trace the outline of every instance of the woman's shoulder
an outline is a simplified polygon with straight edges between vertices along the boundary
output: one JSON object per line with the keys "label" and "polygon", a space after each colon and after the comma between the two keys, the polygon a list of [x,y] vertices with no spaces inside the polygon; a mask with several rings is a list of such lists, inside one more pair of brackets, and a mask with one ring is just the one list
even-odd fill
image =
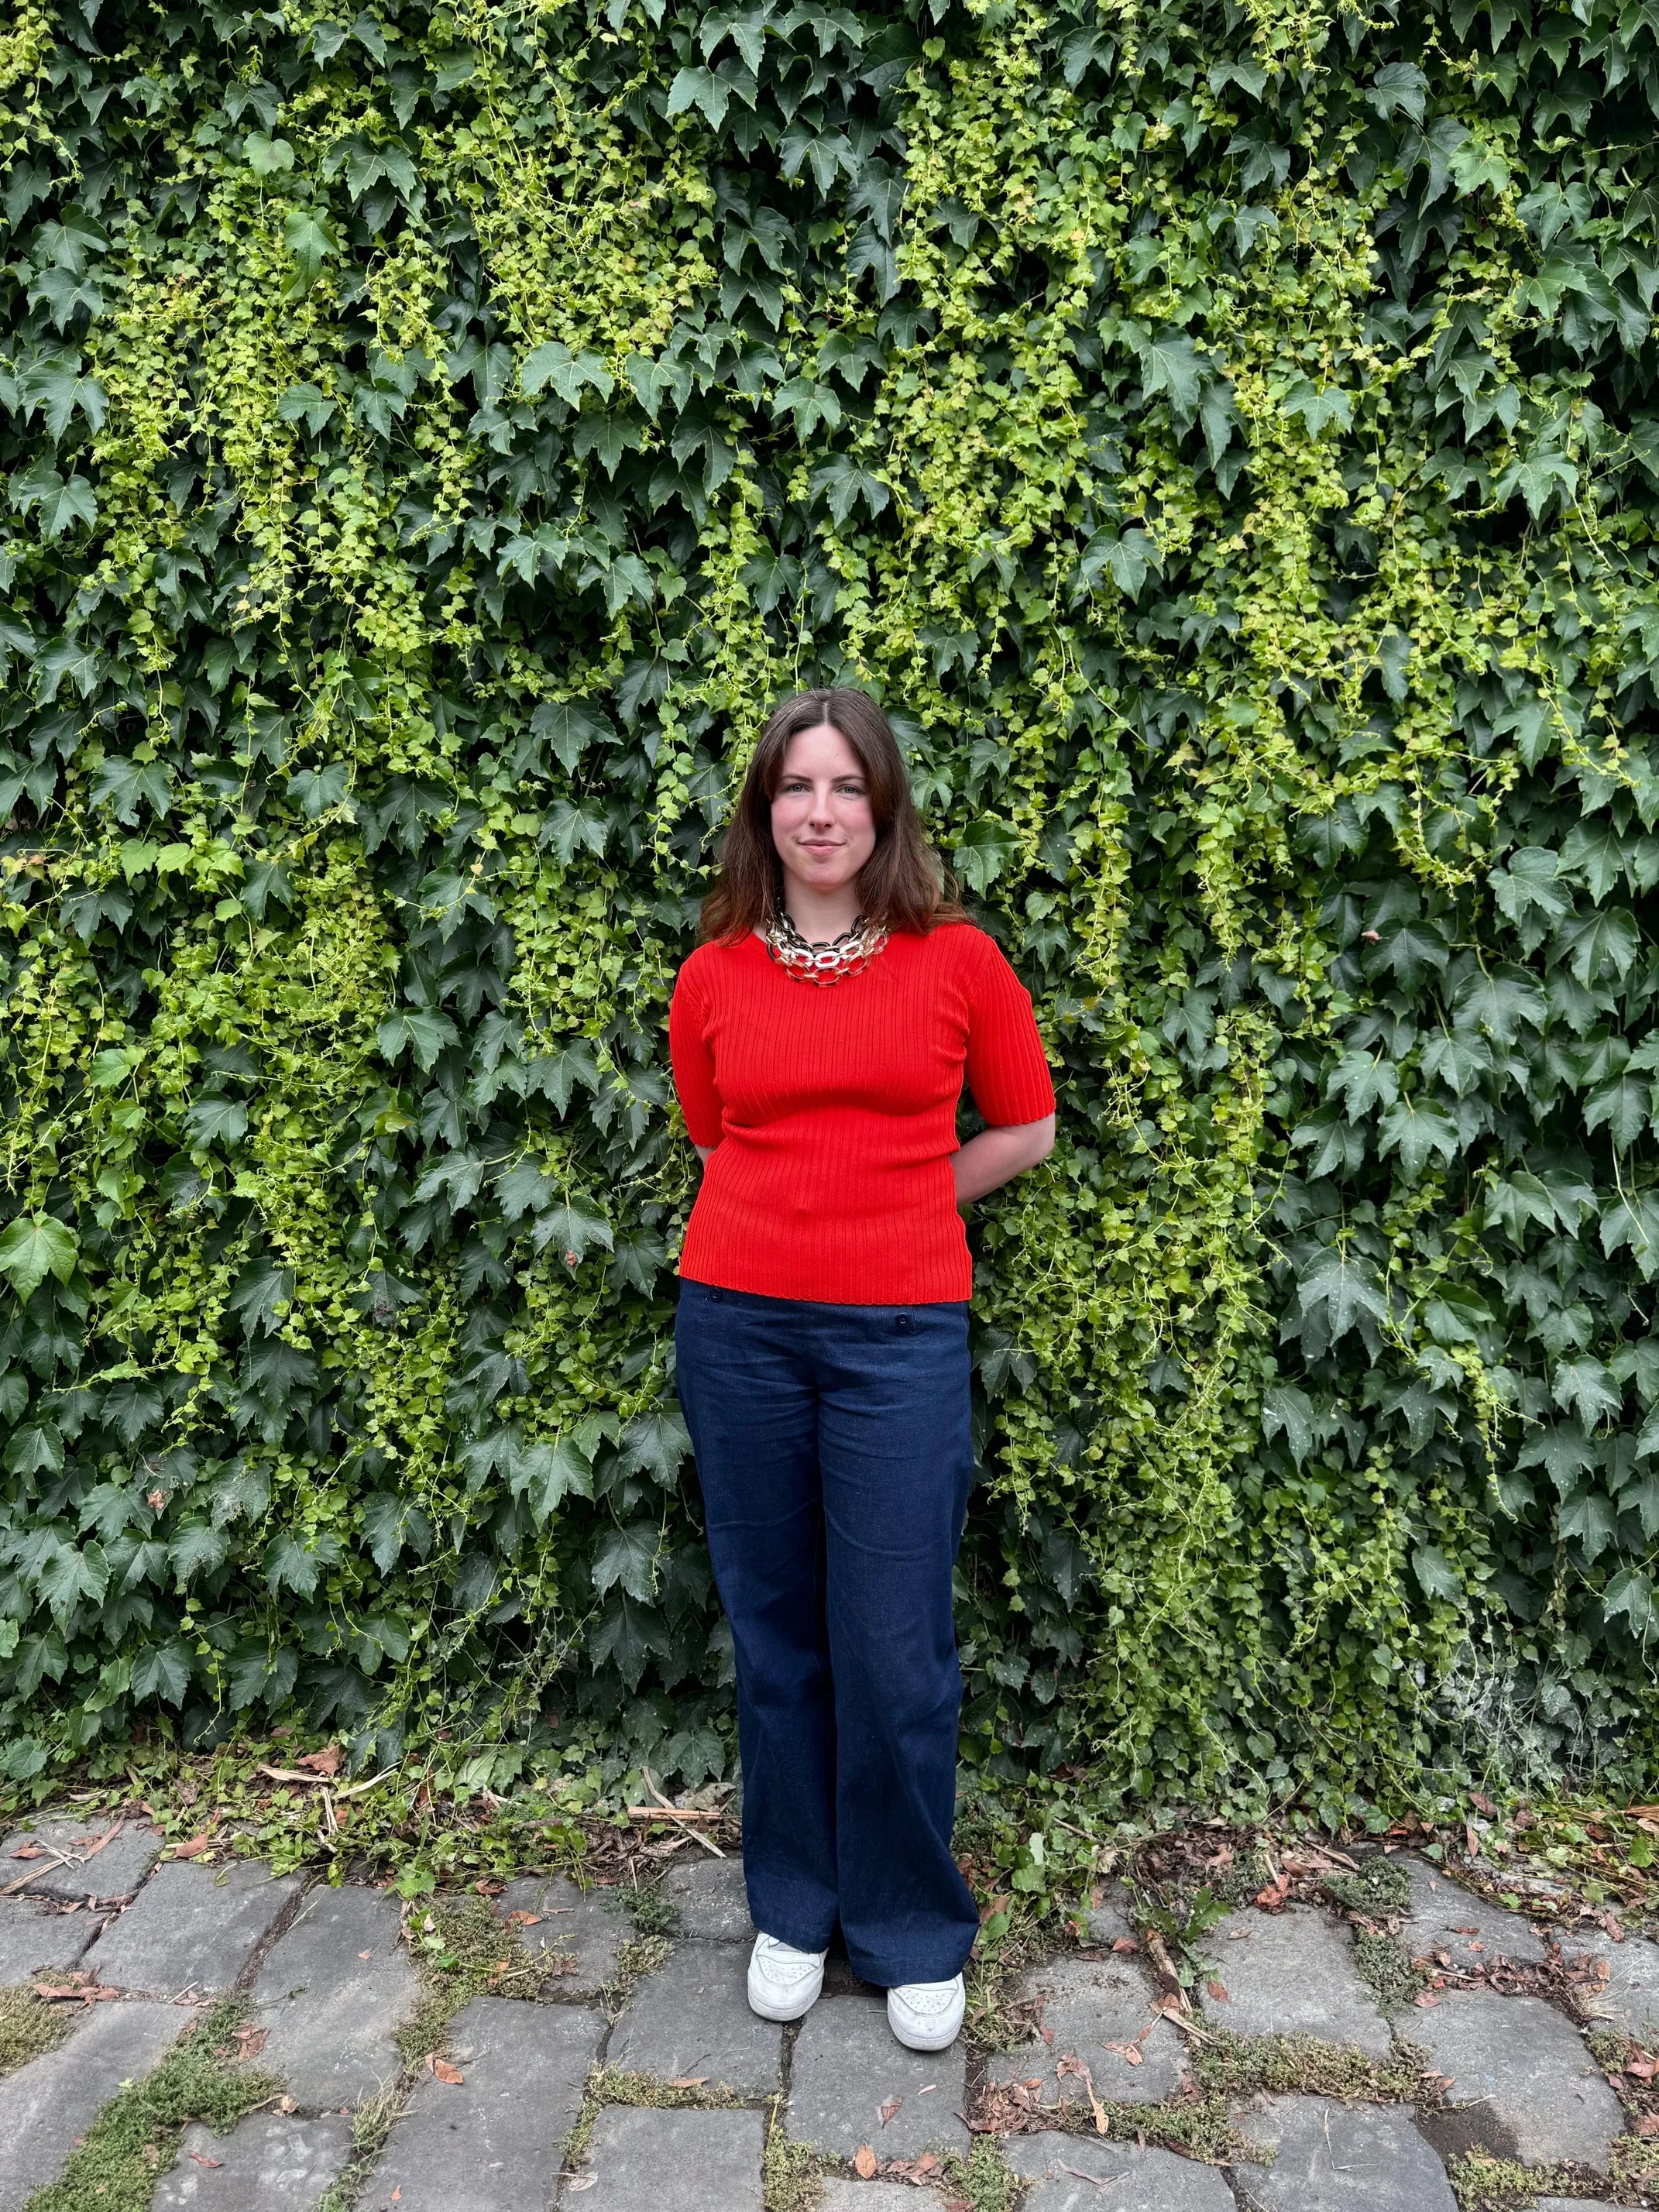
{"label": "woman's shoulder", "polygon": [[959,971],[977,972],[988,961],[1001,957],[1000,949],[989,933],[966,917],[952,918],[940,922],[914,941],[925,949],[928,957],[939,966]]}
{"label": "woman's shoulder", "polygon": [[716,939],[702,942],[683,962],[677,976],[676,989],[684,985],[697,990],[705,990],[723,978],[738,975],[751,963],[757,941],[751,933],[732,944]]}

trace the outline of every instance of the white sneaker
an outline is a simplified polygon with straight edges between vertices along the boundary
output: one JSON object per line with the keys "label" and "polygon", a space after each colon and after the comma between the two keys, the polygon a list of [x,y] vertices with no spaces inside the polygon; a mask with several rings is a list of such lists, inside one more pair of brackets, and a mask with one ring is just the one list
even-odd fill
{"label": "white sneaker", "polygon": [[788,2022],[801,2019],[817,2000],[822,1989],[826,1952],[804,1952],[763,1933],[757,1936],[748,1969],[747,1994],[750,2008],[761,2018],[772,2021]]}
{"label": "white sneaker", "polygon": [[890,2026],[896,2039],[908,2049],[927,2052],[943,2051],[955,2040],[962,2026],[965,2008],[963,1977],[959,1973],[949,1981],[909,1984],[888,1989],[887,2011]]}

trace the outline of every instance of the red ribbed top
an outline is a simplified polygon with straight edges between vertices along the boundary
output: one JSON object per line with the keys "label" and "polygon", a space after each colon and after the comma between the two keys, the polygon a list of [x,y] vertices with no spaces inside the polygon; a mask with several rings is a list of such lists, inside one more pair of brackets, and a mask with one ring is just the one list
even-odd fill
{"label": "red ribbed top", "polygon": [[834,1304],[902,1304],[969,1299],[972,1267],[949,1163],[958,1146],[954,1123],[964,1075],[984,1120],[1001,1127],[1038,1121],[1054,1110],[1055,1096],[1028,995],[994,940],[973,926],[949,923],[926,935],[895,934],[866,969],[830,987],[811,986],[787,975],[754,935],[734,945],[703,945],[682,966],[670,1007],[670,1044],[676,1085],[693,1143],[713,1148],[684,1239],[679,1273],[712,1285],[774,1297]]}

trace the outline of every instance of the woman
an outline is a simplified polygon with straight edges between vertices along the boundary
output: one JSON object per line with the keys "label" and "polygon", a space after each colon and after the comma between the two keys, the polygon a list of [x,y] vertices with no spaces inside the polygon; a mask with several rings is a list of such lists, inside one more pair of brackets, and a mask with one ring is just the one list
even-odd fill
{"label": "woman", "polygon": [[[1045,1157],[1054,1142],[1054,1091],[1028,997],[994,942],[943,896],[890,724],[872,699],[839,688],[803,694],[773,714],[750,765],[702,918],[704,940],[679,972],[669,1018],[675,1080],[689,1133],[706,1170],[684,1239],[676,1331],[678,1390],[696,1451],[714,1573],[734,1636],[744,1793],[744,1868],[757,1939],[749,1969],[749,2003],[768,2020],[799,2019],[817,1998],[837,1922],[855,1971],[887,1990],[890,2025],[911,2049],[943,2050],[957,2034],[977,1914],[951,1850],[960,1680],[954,1643],[951,1581],[972,1474],[967,1313],[972,1270],[959,1208]],[[958,1149],[954,1122],[964,1073],[988,1128]]]}

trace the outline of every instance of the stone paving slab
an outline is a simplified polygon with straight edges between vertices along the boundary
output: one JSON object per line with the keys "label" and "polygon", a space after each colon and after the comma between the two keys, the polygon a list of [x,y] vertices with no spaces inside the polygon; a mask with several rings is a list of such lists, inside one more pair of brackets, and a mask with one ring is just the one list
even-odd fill
{"label": "stone paving slab", "polygon": [[264,1863],[243,1861],[217,1870],[180,1861],[159,1868],[134,1901],[106,1930],[88,1955],[85,1964],[113,1987],[161,1995],[190,1991],[215,1995],[229,1989],[301,1885],[298,1876],[274,1879]]}
{"label": "stone paving slab", "polygon": [[832,2178],[824,2183],[814,2212],[937,2212],[938,2199],[915,2194],[908,2184],[888,2181],[861,2182]]}
{"label": "stone paving slab", "polygon": [[698,2079],[748,2094],[770,2094],[780,2084],[782,2032],[778,2025],[757,2019],[746,2004],[746,1955],[735,1945],[692,1942],[680,1943],[665,1966],[638,1985],[613,2030],[607,2057],[610,2066],[665,2080]]}
{"label": "stone paving slab", "polygon": [[332,2114],[309,2120],[256,2113],[243,2119],[228,2136],[218,2136],[204,2125],[193,2124],[185,2130],[176,2166],[161,2179],[151,2201],[151,2212],[313,2212],[332,2182],[353,2156],[350,2121]]}
{"label": "stone paving slab", "polygon": [[1085,1940],[1090,1945],[1108,1947],[1122,1938],[1139,1943],[1140,1940],[1133,1921],[1131,1902],[1127,1888],[1121,1882],[1112,1882],[1103,1887],[1099,1904],[1088,1911],[1085,1919]]}
{"label": "stone paving slab", "polygon": [[1041,2134],[1012,2137],[1002,2146],[1006,2163],[1019,2178],[1038,2184],[1023,2201],[1022,2212],[1233,2212],[1236,2200],[1218,2171],[1168,2152],[1060,2134]]}
{"label": "stone paving slab", "polygon": [[[914,2157],[927,2149],[969,2148],[969,2135],[959,2115],[964,2102],[965,2051],[961,2039],[947,2051],[924,2055],[900,2045],[888,2025],[884,1996],[870,1993],[821,1998],[802,2021],[793,2054],[787,2124],[790,2136],[834,2156],[850,2158],[866,2142],[882,2157]],[[896,2100],[896,2107],[884,2122],[881,2112]]]}
{"label": "stone paving slab", "polygon": [[1233,2110],[1231,2121],[1249,2140],[1276,2152],[1271,2166],[1241,2162],[1233,2171],[1240,2212],[1457,2212],[1456,2203],[1440,2160],[1418,2131],[1409,2109],[1295,2096],[1254,2099]]}
{"label": "stone paving slab", "polygon": [[1563,1939],[1563,1954],[1570,1958],[1592,1957],[1607,1965],[1608,1978],[1601,1988],[1582,1987],[1575,1993],[1595,2024],[1612,2027],[1637,2040],[1659,2046],[1659,1945],[1632,1933],[1616,1944],[1597,1929],[1586,1937],[1570,1936]]}
{"label": "stone paving slab", "polygon": [[90,1911],[58,1913],[27,1898],[0,1899],[0,1986],[14,1985],[28,1978],[38,1968],[67,1969],[75,1966],[103,1923]]}
{"label": "stone paving slab", "polygon": [[[145,1822],[118,1823],[119,1831],[88,1857],[86,1849],[118,1824],[112,1820],[86,1822],[62,1819],[44,1820],[31,1830],[15,1832],[0,1844],[0,1886],[27,1873],[27,1893],[70,1901],[127,1896],[140,1888],[162,1850],[162,1838]],[[27,1846],[40,1847],[50,1854],[64,1854],[64,1863],[53,1864],[18,1858],[17,1854]]]}
{"label": "stone paving slab", "polygon": [[268,2038],[258,2063],[284,2076],[290,2094],[302,2107],[336,2109],[366,2100],[396,2078],[401,2066],[395,2032],[419,2000],[419,1982],[400,1937],[400,1908],[396,1897],[368,1887],[322,1886],[307,1893],[295,1923],[279,1938],[263,1962],[252,1995]]}
{"label": "stone paving slab", "polygon": [[1469,2140],[1530,2166],[1570,2160],[1605,2173],[1612,2143],[1623,2128],[1621,2108],[1610,2087],[1566,2018],[1541,1999],[1479,1991],[1447,1991],[1434,2008],[1413,2011],[1410,2039],[1427,2051],[1433,2068],[1450,2079],[1446,2102],[1465,2111]]}
{"label": "stone paving slab", "polygon": [[1239,2037],[1304,2033],[1334,2044],[1356,2047],[1375,2059],[1387,2057],[1393,2040],[1374,1993],[1358,1970],[1348,1931],[1314,1908],[1292,1907],[1275,1915],[1249,1909],[1230,1914],[1206,1938],[1206,1951],[1219,1967],[1219,1980],[1228,1995],[1224,2002],[1200,1991],[1205,2017]]}
{"label": "stone paving slab", "polygon": [[599,2011],[484,1997],[476,1999],[450,2024],[450,2053],[465,2077],[460,2085],[444,2084],[428,2073],[417,2082],[408,2112],[395,2123],[381,2160],[359,2201],[361,2212],[546,2212],[567,2136],[576,2118],[604,2029]]}
{"label": "stone paving slab", "polygon": [[[758,2112],[667,2110],[612,2106],[599,2114],[583,2172],[564,2187],[558,2202],[571,2212],[762,2212],[761,2166],[764,2143],[764,2116]],[[927,2198],[919,2199],[919,2212],[927,2212]],[[592,2189],[577,2189],[591,2174]]]}
{"label": "stone paving slab", "polygon": [[752,1941],[755,1930],[750,1914],[741,1860],[733,1856],[717,1861],[707,1857],[672,1866],[663,1878],[662,1893],[675,1904],[679,1915],[679,1932],[689,1938],[714,1941]]}
{"label": "stone paving slab", "polygon": [[555,1998],[589,1998],[617,1978],[618,1947],[630,1933],[614,1892],[595,1888],[584,1892],[565,1878],[529,1877],[511,1882],[495,1906],[503,1922],[519,1912],[532,1916],[534,1925],[517,1924],[514,1931],[527,1953],[547,1956],[550,1978],[545,1994]]}
{"label": "stone paving slab", "polygon": [[[1052,2043],[1038,2039],[1012,2052],[993,2055],[987,2073],[993,2082],[1041,2079],[1043,2102],[1081,2100],[1087,2095],[1080,2078],[1058,2075],[1058,2062],[1073,2054],[1088,2066],[1097,2094],[1103,2100],[1156,2103],[1174,2091],[1183,2073],[1183,2055],[1177,2031],[1157,2014],[1152,1982],[1133,1959],[1093,1962],[1060,1958],[1024,1976],[1018,1993],[1024,1999],[1042,1999],[1042,2026],[1052,2033]],[[1142,2063],[1131,2064],[1122,2050],[1137,2039]]]}
{"label": "stone paving slab", "polygon": [[0,2212],[17,2212],[34,2191],[57,2178],[76,2141],[124,2081],[149,2072],[189,2023],[190,2013],[172,2004],[136,2002],[98,2004],[64,2044],[10,2074],[0,2085]]}
{"label": "stone paving slab", "polygon": [[1547,1945],[1522,1917],[1493,1905],[1458,1887],[1429,1863],[1408,1857],[1399,1860],[1412,1882],[1412,1905],[1397,1939],[1408,1958],[1435,1957],[1443,1952],[1455,1967],[1464,1968],[1488,1966],[1499,1956],[1523,1963],[1542,1962]]}

